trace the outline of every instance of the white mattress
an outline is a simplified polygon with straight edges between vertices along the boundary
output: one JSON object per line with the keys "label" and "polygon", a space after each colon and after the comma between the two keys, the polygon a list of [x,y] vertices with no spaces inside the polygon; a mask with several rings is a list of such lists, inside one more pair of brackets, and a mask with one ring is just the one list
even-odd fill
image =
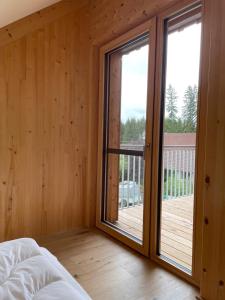
{"label": "white mattress", "polygon": [[29,299],[40,300],[90,300],[90,298],[87,294],[81,287],[50,252],[47,249],[39,247],[35,241],[31,239],[26,238],[0,243],[0,299],[3,300],[31,300]]}

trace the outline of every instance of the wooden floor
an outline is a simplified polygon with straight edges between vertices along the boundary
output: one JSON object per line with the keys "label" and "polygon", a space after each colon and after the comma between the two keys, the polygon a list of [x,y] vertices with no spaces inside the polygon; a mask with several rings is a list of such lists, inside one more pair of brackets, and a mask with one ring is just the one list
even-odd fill
{"label": "wooden floor", "polygon": [[166,271],[148,259],[140,255],[119,243],[97,231],[87,232],[78,235],[72,234],[42,239],[37,242],[49,249],[52,253],[56,255],[60,261],[65,267],[78,281],[94,300],[129,300],[191,300],[198,296],[198,290],[182,280]]}
{"label": "wooden floor", "polygon": [[[161,254],[181,265],[186,268],[191,269],[192,259],[192,243],[193,221],[193,197],[183,197],[172,200],[162,201],[162,211],[161,226],[162,230],[161,241]],[[141,205],[126,209],[124,209],[119,211],[119,218],[117,224],[117,226],[127,231],[142,240],[143,220],[143,205]]]}

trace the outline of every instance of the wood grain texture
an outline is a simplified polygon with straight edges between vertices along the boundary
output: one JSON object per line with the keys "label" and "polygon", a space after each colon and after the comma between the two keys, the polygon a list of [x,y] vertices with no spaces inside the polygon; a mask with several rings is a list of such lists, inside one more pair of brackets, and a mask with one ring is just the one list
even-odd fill
{"label": "wood grain texture", "polygon": [[[1,110],[0,135],[0,240],[27,235],[31,236],[71,230],[85,225],[90,226],[95,223],[96,178],[97,168],[98,88],[98,70],[99,66],[98,47],[157,14],[168,6],[180,1],[175,0],[101,0],[81,1],[65,0],[54,6],[0,29],[0,106]],[[205,176],[209,176],[209,183],[205,185],[204,208],[206,220],[204,231],[204,247],[203,252],[202,295],[206,299],[224,299],[225,266],[224,255],[225,250],[224,223],[225,208],[224,189],[225,116],[224,100],[225,96],[224,77],[225,60],[224,62],[225,42],[220,33],[225,31],[224,14],[225,9],[223,0],[205,0],[205,27],[203,35],[203,67],[201,97],[207,100],[203,105],[207,108],[206,163]],[[128,292],[126,284],[117,282],[115,293],[122,287]],[[143,281],[139,281],[140,285],[133,289],[134,294],[141,290]],[[111,275],[117,279],[121,267]],[[112,281],[105,281],[105,295],[107,296],[108,284]],[[65,248],[61,240],[58,247],[60,252]],[[146,264],[141,263],[137,270],[145,268]],[[162,283],[156,275],[155,284]],[[137,276],[132,282],[137,282]],[[129,283],[129,278],[124,282]]]}
{"label": "wood grain texture", "polygon": [[39,240],[40,245],[47,247],[55,255],[71,274],[85,289],[89,293],[93,300],[120,300],[124,299],[135,300],[142,300],[146,299],[153,300],[195,300],[199,293],[198,290],[162,268],[141,255],[117,242],[96,231],[86,232],[76,235],[72,234],[55,237],[49,237]]}
{"label": "wood grain texture", "polygon": [[[87,86],[89,73],[88,20],[88,14],[86,8],[82,8],[79,12],[72,12],[46,25],[44,21],[42,26],[35,30],[12,42],[0,47],[0,105],[1,109],[0,140],[0,240],[10,239],[15,237],[41,235],[55,232],[66,231],[84,226],[84,212],[86,195],[88,116],[88,90]],[[22,28],[19,23],[18,28]]]}
{"label": "wood grain texture", "polygon": [[225,21],[224,17],[225,11],[225,2],[222,0],[211,1],[205,0],[205,26],[203,34],[204,45],[204,63],[206,72],[203,77],[204,86],[207,82],[207,86],[203,91],[203,97],[205,97],[207,110],[206,117],[206,122],[207,126],[206,133],[206,149],[205,153],[206,159],[205,171],[204,208],[203,257],[203,264],[201,288],[201,293],[204,299],[211,300],[215,299],[220,300],[225,299],[225,229],[225,186],[224,182],[225,172],[225,86],[225,77],[224,73],[225,65],[225,40],[223,32],[225,31]]}
{"label": "wood grain texture", "polygon": [[0,47],[6,44],[16,40],[32,32],[33,31],[38,29],[44,25],[46,25],[70,13],[70,12],[78,10],[90,3],[88,0],[77,1],[71,0],[62,0],[60,2],[43,9],[28,16],[18,21],[12,23],[0,29]]}
{"label": "wood grain texture", "polygon": [[92,0],[91,3],[92,18],[91,35],[94,44],[101,45],[107,42],[121,34],[148,20],[153,17],[157,14],[162,10],[171,5],[180,1],[175,0],[150,0],[152,1],[144,0],[117,0],[113,1],[103,0]]}
{"label": "wood grain texture", "polygon": [[[110,85],[109,89],[108,104],[109,108],[108,109],[108,148],[120,149],[120,147],[121,113],[121,97],[122,63],[122,55],[119,51],[115,53],[110,55],[109,76],[109,81]],[[107,203],[106,208],[106,220],[110,222],[114,222],[118,219],[119,197],[119,184],[120,156],[110,154],[108,157],[107,186],[108,186],[106,199]]]}

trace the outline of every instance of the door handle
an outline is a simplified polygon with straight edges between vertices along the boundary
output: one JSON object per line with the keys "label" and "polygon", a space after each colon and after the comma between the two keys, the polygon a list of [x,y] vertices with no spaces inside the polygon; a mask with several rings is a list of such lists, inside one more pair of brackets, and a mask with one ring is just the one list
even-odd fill
{"label": "door handle", "polygon": [[146,145],[145,143],[144,150],[144,154],[143,158],[145,161],[146,155],[146,153],[149,149],[150,151],[151,145],[151,143],[147,143]]}

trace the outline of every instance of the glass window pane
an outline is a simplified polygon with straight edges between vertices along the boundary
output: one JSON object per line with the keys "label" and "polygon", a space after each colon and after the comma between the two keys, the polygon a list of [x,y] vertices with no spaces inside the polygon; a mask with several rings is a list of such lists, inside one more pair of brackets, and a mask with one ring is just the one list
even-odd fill
{"label": "glass window pane", "polygon": [[147,85],[148,63],[148,44],[140,47],[132,51],[127,53],[122,56],[122,84],[121,107],[121,148],[128,147],[134,149],[141,146],[141,150],[143,150],[143,146],[145,143],[146,110],[147,92]]}

